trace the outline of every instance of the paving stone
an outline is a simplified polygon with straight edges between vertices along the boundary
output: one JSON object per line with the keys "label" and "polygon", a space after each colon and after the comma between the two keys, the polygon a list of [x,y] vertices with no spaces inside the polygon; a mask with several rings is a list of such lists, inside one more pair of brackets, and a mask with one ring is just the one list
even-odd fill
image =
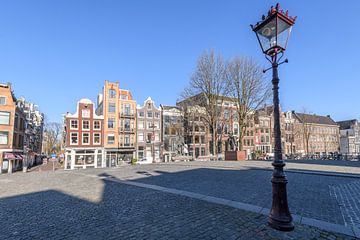
{"label": "paving stone", "polygon": [[[198,168],[154,165],[150,166],[125,167],[120,169],[98,169],[75,171],[63,171],[5,175],[0,175],[0,221],[7,224],[0,230],[0,239],[333,239],[355,239],[347,236],[296,223],[294,232],[284,233],[273,230],[267,224],[267,216],[212,202],[181,195],[187,193],[203,194],[202,186],[206,190],[205,194],[211,196],[208,200],[228,199],[232,192],[234,196],[231,200],[235,201],[243,195],[244,199],[253,200],[247,204],[265,203],[269,206],[269,187],[261,181],[265,179],[269,180],[267,172],[255,171],[236,171],[220,169],[216,171],[198,171]],[[121,180],[127,177],[133,177],[139,169],[150,172],[152,176],[139,176],[134,178],[134,185],[123,184]],[[309,187],[308,176],[288,176],[306,185],[304,188]],[[137,183],[147,184],[151,183],[164,188],[152,189],[136,186]],[[329,192],[328,183],[319,183],[325,180],[316,180],[312,183],[318,187],[326,186]],[[103,174],[113,175],[114,179],[99,179]],[[172,192],[159,191],[169,186],[176,189]],[[333,184],[345,182],[331,180]],[[300,209],[312,211],[301,205]],[[315,199],[315,197],[301,196],[304,198]],[[8,179],[4,185],[1,179]],[[290,196],[296,192],[289,191]],[[259,207],[259,213],[264,207]],[[331,211],[327,213],[331,218]],[[313,187],[310,192],[317,188]],[[243,185],[239,184],[243,180]]]}

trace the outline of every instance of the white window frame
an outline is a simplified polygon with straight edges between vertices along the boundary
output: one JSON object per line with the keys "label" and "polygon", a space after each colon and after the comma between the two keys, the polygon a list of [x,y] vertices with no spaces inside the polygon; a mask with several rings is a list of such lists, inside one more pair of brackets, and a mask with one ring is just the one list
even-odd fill
{"label": "white window frame", "polygon": [[[71,119],[70,122],[70,129],[74,130],[78,130],[79,125],[79,121],[76,119]],[[72,121],[76,121],[77,125],[76,123],[77,127],[78,128],[73,128],[72,125]]]}
{"label": "white window frame", "polygon": [[[96,132],[97,133],[93,133],[93,144],[96,145],[101,145],[101,134]],[[99,141],[98,144],[95,140],[95,135],[99,135]]]}
{"label": "white window frame", "polygon": [[[82,118],[90,118],[90,113],[91,115],[90,109],[82,109]],[[85,113],[87,114],[84,114]]]}
{"label": "white window frame", "polygon": [[[90,128],[91,128],[90,125],[90,120],[82,120],[82,130],[86,131],[90,131]],[[88,121],[86,122],[88,122],[88,126],[89,128],[84,128],[84,122]]]}
{"label": "white window frame", "polygon": [[[101,130],[101,121],[97,120],[94,120],[93,123],[93,129],[96,130]],[[99,128],[95,128],[95,122],[98,122],[99,124]]]}
{"label": "white window frame", "polygon": [[[79,137],[77,132],[70,132],[70,145],[78,145],[79,143]],[[72,142],[72,135],[75,134],[76,136],[77,142],[75,143]]]}
{"label": "white window frame", "polygon": [[[116,103],[112,102],[109,102],[108,105],[108,113],[116,113]],[[112,106],[113,104],[114,110],[115,111],[110,111],[110,104]]]}
{"label": "white window frame", "polygon": [[[144,142],[144,133],[143,132],[139,132],[138,135],[138,142]],[[140,135],[142,138],[143,139],[140,139]]]}
{"label": "white window frame", "polygon": [[[116,119],[112,117],[110,118],[108,118],[107,124],[107,128],[110,129],[116,129]],[[113,128],[109,127],[109,121],[110,119],[113,120],[113,127],[111,127]]]}
{"label": "white window frame", "polygon": [[[90,133],[86,132],[87,133],[82,133],[82,145],[90,145]],[[88,136],[88,143],[84,143],[84,134],[87,134]]]}
{"label": "white window frame", "polygon": [[0,111],[2,113],[8,114],[8,122],[5,124],[0,124],[1,125],[10,125],[11,119],[11,112],[5,111]]}
{"label": "white window frame", "polygon": [[146,123],[142,120],[139,120],[138,123],[138,129],[145,129],[145,124],[143,123]]}
{"label": "white window frame", "polygon": [[0,104],[0,105],[4,105],[3,106],[7,104],[7,97],[2,95],[0,95],[0,98],[4,98],[4,104]]}
{"label": "white window frame", "polygon": [[[107,139],[107,144],[115,144],[115,135],[113,134],[108,134],[107,137],[106,141]],[[108,139],[109,141],[109,136],[110,136],[114,137],[114,141],[111,143],[109,143]]]}
{"label": "white window frame", "polygon": [[0,131],[0,133],[4,133],[6,137],[6,143],[1,144],[0,142],[0,145],[8,145],[9,143],[9,132],[7,131]]}

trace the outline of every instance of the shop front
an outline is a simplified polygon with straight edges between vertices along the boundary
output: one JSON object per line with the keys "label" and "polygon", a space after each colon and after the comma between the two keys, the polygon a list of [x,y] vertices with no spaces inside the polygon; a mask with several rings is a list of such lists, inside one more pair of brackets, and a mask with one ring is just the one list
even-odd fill
{"label": "shop front", "polygon": [[1,173],[11,173],[17,171],[22,170],[23,165],[23,161],[24,157],[20,152],[4,152],[2,157],[3,161],[2,159]]}
{"label": "shop front", "polygon": [[69,150],[68,148],[65,153],[65,169],[78,169],[95,168],[99,168],[103,167],[103,150],[101,149],[73,149]]}

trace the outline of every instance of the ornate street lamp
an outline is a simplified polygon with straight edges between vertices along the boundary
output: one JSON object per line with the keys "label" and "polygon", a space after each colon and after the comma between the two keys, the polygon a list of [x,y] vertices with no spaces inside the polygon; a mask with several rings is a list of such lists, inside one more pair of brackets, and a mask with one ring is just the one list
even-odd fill
{"label": "ornate street lamp", "polygon": [[[278,91],[279,87],[278,66],[283,63],[289,61],[286,59],[282,62],[280,62],[286,48],[291,31],[296,19],[288,15],[288,11],[285,12],[281,10],[278,3],[275,8],[272,6],[267,16],[262,15],[262,21],[258,22],[255,26],[251,25],[252,30],[255,32],[262,50],[266,58],[271,62],[272,66],[264,71],[265,72],[271,68],[273,71],[272,81],[273,87],[273,104],[275,147],[275,157],[272,164],[274,168],[271,181],[272,183],[272,207],[269,216],[268,223],[272,228],[283,231],[292,231],[294,227],[291,214],[288,206],[286,185],[288,181],[287,180],[283,168],[285,164],[282,158],[281,131],[280,124],[279,98]],[[278,54],[282,55],[278,58]]]}

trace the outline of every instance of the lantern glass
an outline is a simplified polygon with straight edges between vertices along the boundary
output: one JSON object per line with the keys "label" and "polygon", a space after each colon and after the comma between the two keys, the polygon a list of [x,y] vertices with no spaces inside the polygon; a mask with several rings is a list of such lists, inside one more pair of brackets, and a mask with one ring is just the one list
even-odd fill
{"label": "lantern glass", "polygon": [[268,52],[269,50],[275,46],[276,46],[276,18],[274,18],[265,25],[257,30],[256,33],[259,39],[260,43],[260,44],[264,53]]}
{"label": "lantern glass", "polygon": [[280,52],[285,50],[286,48],[291,29],[291,25],[286,21],[285,21],[279,16],[275,15],[272,19],[258,29],[256,31],[260,44],[262,49],[265,54],[272,55],[276,52]]}
{"label": "lantern glass", "polygon": [[289,36],[290,36],[292,26],[291,25],[280,18],[277,18],[277,44],[281,49],[285,50],[287,46]]}

